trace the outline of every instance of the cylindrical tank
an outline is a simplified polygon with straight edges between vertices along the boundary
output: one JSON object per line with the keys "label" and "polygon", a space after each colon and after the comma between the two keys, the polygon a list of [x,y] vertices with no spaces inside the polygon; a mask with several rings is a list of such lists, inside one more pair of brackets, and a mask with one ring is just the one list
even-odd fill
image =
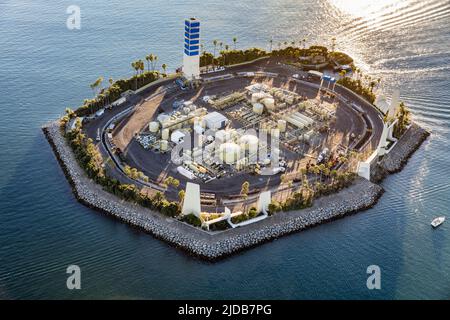
{"label": "cylindrical tank", "polygon": [[240,143],[242,148],[245,148],[245,150],[257,150],[258,146],[258,142],[259,140],[257,136],[249,134],[242,136],[239,140]]}
{"label": "cylindrical tank", "polygon": [[159,127],[159,123],[155,121],[153,121],[149,123],[149,131],[153,133],[156,133],[158,131]]}
{"label": "cylindrical tank", "polygon": [[157,120],[158,121],[163,124],[165,122],[169,120],[170,118],[170,116],[166,114],[162,113],[163,114],[158,115]]}
{"label": "cylindrical tank", "polygon": [[220,154],[220,160],[225,163],[228,164],[234,164],[240,157],[240,153],[241,149],[240,146],[234,143],[224,143],[220,145],[220,150],[219,148]]}
{"label": "cylindrical tank", "polygon": [[251,102],[254,103],[259,102],[260,100],[265,98],[266,96],[267,98],[267,94],[263,92],[255,92],[257,93],[253,93],[251,97]]}
{"label": "cylindrical tank", "polygon": [[168,141],[166,140],[161,140],[160,143],[160,150],[163,151],[167,151],[168,149]]}
{"label": "cylindrical tank", "polygon": [[264,105],[260,103],[253,103],[253,111],[255,114],[259,114],[259,115],[263,113],[264,109]]}
{"label": "cylindrical tank", "polygon": [[277,126],[280,132],[285,132],[286,130],[286,128],[287,124],[285,120],[280,119],[279,121],[278,119]]}
{"label": "cylindrical tank", "polygon": [[168,140],[170,135],[170,130],[166,128],[167,129],[163,129],[161,135],[162,133],[162,139],[164,140]]}
{"label": "cylindrical tank", "polygon": [[199,170],[196,165],[195,165],[191,163],[191,164],[188,165],[189,167],[193,172],[198,173],[199,171]]}
{"label": "cylindrical tank", "polygon": [[261,102],[267,109],[272,110],[275,108],[275,102],[273,98],[264,98]]}

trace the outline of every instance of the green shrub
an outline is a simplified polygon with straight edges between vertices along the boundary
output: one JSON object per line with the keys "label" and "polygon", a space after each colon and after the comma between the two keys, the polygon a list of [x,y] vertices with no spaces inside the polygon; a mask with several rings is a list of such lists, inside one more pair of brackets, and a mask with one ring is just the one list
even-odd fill
{"label": "green shrub", "polygon": [[373,93],[371,88],[369,87],[364,86],[360,80],[355,80],[348,77],[343,77],[338,80],[337,83],[340,84],[354,92],[360,95],[368,101],[373,104],[376,98],[375,94]]}
{"label": "green shrub", "polygon": [[248,213],[249,220],[250,219],[254,218],[259,214],[256,208],[255,207],[251,207]]}
{"label": "green shrub", "polygon": [[219,56],[214,58],[212,54],[208,52],[203,52],[200,58],[200,66],[215,65],[222,65],[220,66],[237,64],[254,60],[268,55],[267,51],[257,48],[252,48],[244,50],[235,50],[221,51]]}
{"label": "green shrub", "polygon": [[195,215],[192,212],[191,214],[185,215],[181,220],[196,227],[200,227],[202,223],[200,219]]}
{"label": "green shrub", "polygon": [[268,208],[268,214],[271,215],[275,214],[276,213],[281,211],[282,209],[282,208],[279,202],[273,200],[269,205]]}

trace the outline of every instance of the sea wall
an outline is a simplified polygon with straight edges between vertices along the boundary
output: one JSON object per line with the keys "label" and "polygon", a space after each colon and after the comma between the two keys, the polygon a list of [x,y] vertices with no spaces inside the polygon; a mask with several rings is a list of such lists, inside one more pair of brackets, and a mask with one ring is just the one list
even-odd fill
{"label": "sea wall", "polygon": [[165,217],[159,213],[125,201],[105,191],[97,184],[88,178],[84,172],[79,166],[70,148],[61,134],[58,121],[43,126],[43,131],[53,150],[70,184],[77,199],[88,207],[101,211],[144,230],[174,246],[178,247],[195,256],[209,260],[215,260],[291,233],[295,232],[372,207],[383,193],[383,189],[379,186],[359,177],[352,186],[337,193],[317,199],[312,207],[307,209],[280,213],[254,224],[213,234],[205,232],[177,220]]}
{"label": "sea wall", "polygon": [[388,174],[392,174],[401,171],[408,161],[408,160],[428,137],[431,133],[412,122],[412,124],[399,140],[392,150],[382,158],[378,164],[372,181],[379,182],[385,178]]}

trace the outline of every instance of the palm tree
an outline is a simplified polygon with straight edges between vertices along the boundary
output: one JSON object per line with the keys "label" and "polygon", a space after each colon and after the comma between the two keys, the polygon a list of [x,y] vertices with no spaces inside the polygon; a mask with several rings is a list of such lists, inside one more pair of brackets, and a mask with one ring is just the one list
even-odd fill
{"label": "palm tree", "polygon": [[234,46],[234,50],[236,50],[237,37],[233,37],[232,42],[233,40]]}
{"label": "palm tree", "polygon": [[156,55],[154,55],[154,57],[152,65],[152,71],[155,71],[157,62],[158,60],[158,56]]}
{"label": "palm tree", "polygon": [[270,47],[269,51],[272,52],[273,43],[273,39],[271,38],[269,41]]}
{"label": "palm tree", "polygon": [[[138,61],[139,66],[139,70],[141,74],[142,75],[145,69],[145,65],[143,61],[141,60]],[[142,82],[144,82],[144,78],[142,76]]]}
{"label": "palm tree", "polygon": [[178,193],[179,203],[182,204],[184,200],[185,196],[185,192],[184,190],[180,190]]}
{"label": "palm tree", "polygon": [[216,49],[218,42],[217,40],[213,40],[214,49],[213,54],[213,56],[215,59]]}
{"label": "palm tree", "polygon": [[306,38],[303,38],[302,40],[303,44],[303,48],[306,49]]}
{"label": "palm tree", "polygon": [[330,40],[332,40],[331,51],[334,52],[335,50],[336,42],[336,38],[334,37]]}
{"label": "palm tree", "polygon": [[137,90],[137,84],[138,72],[140,68],[139,61],[135,61],[131,63],[132,68],[134,69],[136,73],[135,76],[135,90]]}
{"label": "palm tree", "polygon": [[97,88],[100,86],[104,79],[102,78],[104,77],[100,77],[96,79],[96,81],[90,85],[90,87],[93,91],[94,95],[94,99],[97,94]]}
{"label": "palm tree", "polygon": [[161,67],[162,67],[165,77],[167,75],[166,72],[167,66],[164,62]]}
{"label": "palm tree", "polygon": [[152,58],[152,54],[147,55],[145,57],[146,62],[147,60],[147,71],[150,71],[150,62]]}
{"label": "palm tree", "polygon": [[226,64],[226,59],[229,48],[229,45],[225,45],[225,50],[226,51],[222,52],[223,58],[223,62],[225,66]]}
{"label": "palm tree", "polygon": [[246,181],[242,184],[241,189],[241,195],[245,198],[243,199],[247,199],[249,191],[249,189],[250,185],[248,181]]}

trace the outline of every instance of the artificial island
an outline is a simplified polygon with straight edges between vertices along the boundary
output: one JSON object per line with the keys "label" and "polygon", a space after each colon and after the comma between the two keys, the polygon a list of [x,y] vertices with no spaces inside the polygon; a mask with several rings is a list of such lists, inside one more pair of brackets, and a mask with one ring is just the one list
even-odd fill
{"label": "artificial island", "polygon": [[305,40],[280,43],[275,49],[271,39],[269,51],[255,48],[240,51],[236,48],[237,38],[233,38],[233,47],[214,41],[214,53],[204,52],[200,37],[200,21],[192,17],[183,22],[183,65],[172,74],[166,72],[167,65],[158,66],[158,59],[153,53],[140,60],[131,63],[135,74],[129,79],[110,80],[108,86],[102,87],[103,77],[91,84],[95,96],[77,109],[68,108],[62,118],[44,125],[43,130],[78,198],[84,204],[119,218],[199,257],[214,260],[278,237],[369,208],[375,204],[384,190],[377,184],[386,175],[400,170],[407,160],[426,138],[429,133],[412,122],[407,108],[400,100],[400,90],[393,91],[389,102],[377,89],[381,80],[363,76],[348,54],[336,51],[334,38],[330,49],[318,45],[306,47]]}

